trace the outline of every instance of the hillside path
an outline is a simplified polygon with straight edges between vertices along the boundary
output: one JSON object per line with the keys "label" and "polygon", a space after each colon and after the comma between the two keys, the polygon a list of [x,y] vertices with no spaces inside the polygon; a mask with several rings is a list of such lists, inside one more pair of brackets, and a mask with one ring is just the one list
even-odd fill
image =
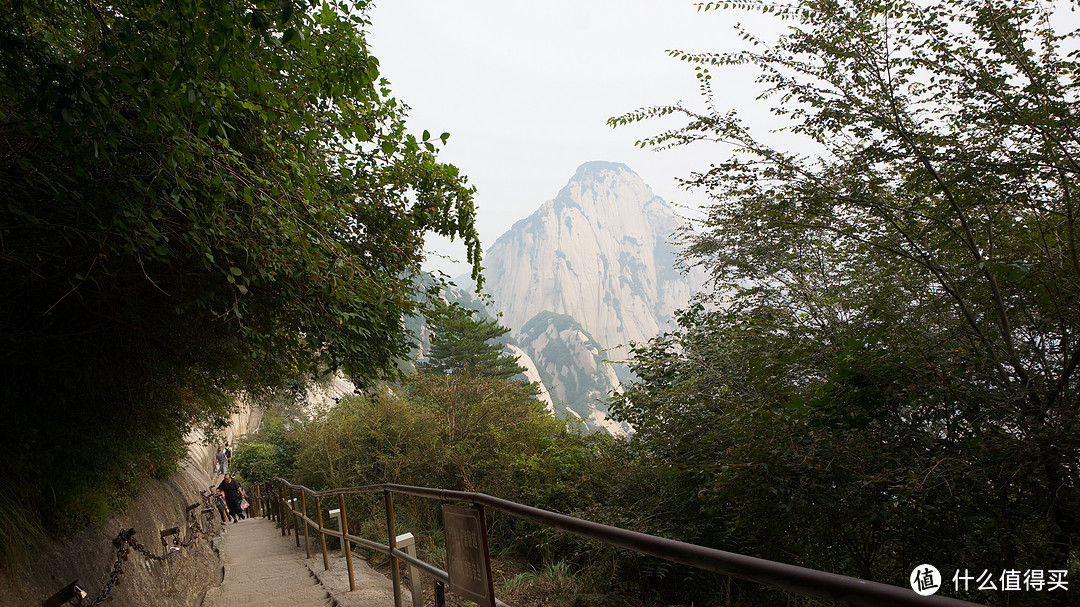
{"label": "hillside path", "polygon": [[263,518],[251,518],[236,523],[228,523],[222,537],[215,544],[221,547],[224,566],[224,578],[221,585],[208,591],[201,607],[390,607],[394,604],[391,581],[368,567],[362,558],[354,553],[354,568],[357,590],[350,593],[345,559],[339,553],[331,556],[331,571],[325,571],[317,539],[313,537],[312,558],[307,560],[302,535],[299,548],[293,535],[282,536],[275,523]]}

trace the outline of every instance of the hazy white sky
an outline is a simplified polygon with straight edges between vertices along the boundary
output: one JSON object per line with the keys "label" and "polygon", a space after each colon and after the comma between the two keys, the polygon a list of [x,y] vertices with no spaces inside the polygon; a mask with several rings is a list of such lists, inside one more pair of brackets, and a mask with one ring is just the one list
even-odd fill
{"label": "hazy white sky", "polygon": [[[382,0],[370,13],[369,42],[397,96],[412,107],[409,122],[414,132],[452,133],[440,159],[459,166],[477,188],[478,226],[485,249],[516,222],[556,195],[581,163],[595,159],[627,163],[664,199],[693,206],[702,203],[703,196],[678,190],[675,178],[728,155],[728,151],[709,145],[659,152],[634,147],[634,141],[676,123],[648,123],[613,129],[605,124],[606,119],[641,107],[679,102],[698,103],[699,93],[692,66],[667,55],[668,48],[694,52],[729,50],[740,44],[732,27],[736,19],[746,24],[756,16],[745,13],[698,12],[691,0],[546,0],[540,3],[511,0]],[[725,91],[724,101],[750,111],[756,104],[750,77],[718,83],[714,74],[714,88]],[[434,261],[429,266],[456,275],[467,268]],[[463,259],[463,250],[434,242],[431,247]]]}

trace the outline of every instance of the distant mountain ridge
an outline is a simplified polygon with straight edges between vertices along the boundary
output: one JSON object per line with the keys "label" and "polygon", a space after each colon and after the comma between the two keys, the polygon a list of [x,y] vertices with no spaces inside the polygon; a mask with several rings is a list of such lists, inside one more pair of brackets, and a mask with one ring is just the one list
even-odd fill
{"label": "distant mountain ridge", "polygon": [[556,197],[543,203],[532,215],[517,222],[484,253],[485,289],[492,297],[494,310],[501,313],[500,323],[511,329],[521,348],[532,358],[554,400],[564,399],[569,409],[584,418],[595,417],[597,401],[619,387],[619,377],[625,380],[630,374],[623,364],[613,367],[607,361],[624,359],[629,342],[644,342],[670,327],[672,317],[705,282],[700,269],[684,275],[675,269],[676,249],[670,240],[685,221],[635,173],[622,163],[595,161],[582,164]]}

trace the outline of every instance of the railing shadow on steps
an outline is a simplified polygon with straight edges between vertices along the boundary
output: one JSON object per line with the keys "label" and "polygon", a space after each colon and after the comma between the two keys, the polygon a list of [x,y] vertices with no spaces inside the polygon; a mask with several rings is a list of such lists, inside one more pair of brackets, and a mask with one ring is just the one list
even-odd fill
{"label": "railing shadow on steps", "polygon": [[[393,494],[409,495],[448,503],[469,503],[478,512],[480,521],[485,521],[484,509],[488,508],[556,530],[662,559],[812,597],[856,606],[970,607],[978,604],[947,597],[921,595],[910,589],[724,551],[610,526],[517,503],[481,493],[392,484],[382,484],[317,491],[279,478],[255,485],[254,514],[280,521],[282,536],[294,529],[298,547],[303,532],[307,558],[311,558],[310,529],[319,534],[325,568],[330,569],[326,545],[326,536],[339,538],[343,543],[351,591],[356,591],[350,544],[356,544],[390,556],[395,607],[402,607],[401,583],[398,565],[402,562],[429,574],[439,581],[453,585],[450,574],[399,549],[394,520]],[[388,544],[383,544],[348,533],[345,495],[383,493],[387,527]],[[339,529],[326,528],[323,523],[323,503],[326,498],[337,502]],[[412,574],[414,607],[420,607],[417,576]],[[493,607],[506,607],[492,595],[477,603]],[[315,519],[308,516],[309,496],[314,502]],[[483,540],[483,558],[487,559],[486,534]],[[490,575],[487,571],[487,586],[491,588]],[[482,533],[486,533],[485,523],[481,522]]]}

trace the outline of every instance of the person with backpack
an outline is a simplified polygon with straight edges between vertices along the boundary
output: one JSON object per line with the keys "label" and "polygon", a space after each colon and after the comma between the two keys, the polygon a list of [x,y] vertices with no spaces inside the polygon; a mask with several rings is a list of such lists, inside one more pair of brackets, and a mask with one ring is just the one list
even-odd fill
{"label": "person with backpack", "polygon": [[215,457],[216,461],[215,467],[216,471],[224,474],[228,472],[228,465],[229,459],[227,455],[225,454],[221,448],[219,448]]}

